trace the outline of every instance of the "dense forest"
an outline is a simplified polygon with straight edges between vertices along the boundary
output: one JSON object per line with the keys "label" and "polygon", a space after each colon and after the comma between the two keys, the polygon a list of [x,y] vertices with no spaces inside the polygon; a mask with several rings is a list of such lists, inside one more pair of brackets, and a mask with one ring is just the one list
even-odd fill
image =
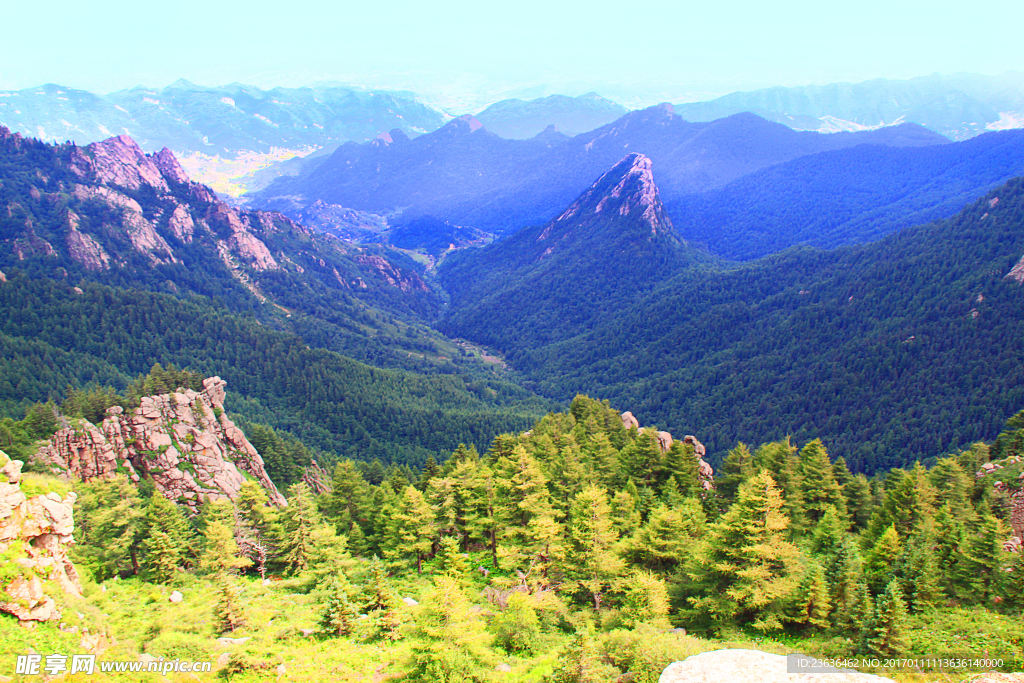
{"label": "dense forest", "polygon": [[[516,681],[588,682],[653,681],[670,661],[727,643],[829,656],[990,655],[1019,670],[1024,554],[1004,551],[1010,514],[1024,469],[1024,412],[1010,420],[997,440],[944,456],[931,465],[892,470],[869,479],[829,455],[822,440],[735,444],[711,487],[700,475],[694,445],[677,440],[668,446],[650,429],[629,428],[610,405],[578,395],[567,412],[547,414],[530,431],[498,436],[484,452],[460,445],[446,460],[415,470],[394,465],[375,476],[362,464],[346,459],[336,463],[330,485],[316,492],[302,482],[289,487],[287,508],[273,508],[256,482],[247,482],[237,500],[210,502],[192,519],[145,484],[114,477],[79,485],[75,561],[92,583],[82,624],[130,599],[141,600],[134,617],[120,616],[103,625],[135,648],[159,656],[209,657],[217,635],[250,636],[252,641],[231,655],[222,676],[254,681],[281,661],[315,679],[329,670],[346,675],[371,664],[409,681],[488,681],[501,661]],[[182,622],[161,597],[174,588],[185,592],[190,619]]]}
{"label": "dense forest", "polygon": [[914,148],[867,145],[810,155],[752,173],[720,189],[678,198],[668,205],[676,229],[683,238],[725,258],[739,260],[759,258],[801,244],[824,249],[874,241],[903,228],[949,217],[993,188],[1024,172],[1024,132],[1017,130],[988,133],[961,143]]}
{"label": "dense forest", "polygon": [[[1006,276],[1024,252],[1024,181],[1015,178],[947,221],[906,229],[875,244],[824,252],[799,247],[740,267],[704,265],[659,273],[652,267],[643,278],[647,291],[614,283],[598,284],[583,271],[617,267],[618,252],[605,240],[579,237],[569,258],[579,257],[580,277],[552,267],[552,258],[529,260],[534,241],[513,239],[444,262],[438,276],[452,292],[452,308],[441,329],[499,350],[521,374],[526,387],[565,402],[578,390],[602,395],[673,432],[700,433],[717,461],[739,440],[760,442],[792,436],[799,441],[819,436],[856,471],[872,472],[922,460],[997,434],[1002,418],[1024,406],[1020,360],[1024,355],[1024,287]],[[644,263],[656,264],[666,254],[652,241]],[[492,286],[501,275],[507,278],[502,288]]]}
{"label": "dense forest", "polygon": [[219,375],[227,381],[234,395],[227,407],[247,422],[266,424],[301,437],[309,446],[341,456],[419,465],[460,443],[487,445],[496,434],[522,428],[549,406],[519,387],[493,378],[475,378],[471,373],[425,374],[371,367],[326,349],[313,347],[292,333],[270,330],[251,317],[237,316],[210,302],[84,282],[78,291],[61,280],[35,279],[13,270],[0,286],[0,343],[3,347],[4,373],[0,388],[0,401],[14,418],[33,402],[61,398],[67,385],[125,387],[130,379],[149,370],[156,363],[186,367],[205,376]]}

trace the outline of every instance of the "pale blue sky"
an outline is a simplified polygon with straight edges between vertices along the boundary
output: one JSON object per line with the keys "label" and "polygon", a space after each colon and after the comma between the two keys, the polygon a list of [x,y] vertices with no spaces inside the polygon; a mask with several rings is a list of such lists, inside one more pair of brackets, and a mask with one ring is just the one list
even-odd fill
{"label": "pale blue sky", "polygon": [[593,88],[623,100],[629,91],[648,93],[640,99],[693,99],[737,89],[913,76],[964,71],[992,74],[1024,69],[1024,2],[998,1],[979,4],[913,1],[909,2],[669,2],[654,0],[585,3],[529,0],[503,3],[467,2],[255,2],[186,0],[169,2],[55,0],[47,3],[11,2],[3,10],[4,35],[0,43],[0,89],[18,89],[50,82],[102,92],[138,85],[162,87],[181,77],[210,86],[238,81],[264,86],[306,84],[325,79],[376,86],[403,87],[457,102],[506,93],[535,95],[559,90],[573,95]]}

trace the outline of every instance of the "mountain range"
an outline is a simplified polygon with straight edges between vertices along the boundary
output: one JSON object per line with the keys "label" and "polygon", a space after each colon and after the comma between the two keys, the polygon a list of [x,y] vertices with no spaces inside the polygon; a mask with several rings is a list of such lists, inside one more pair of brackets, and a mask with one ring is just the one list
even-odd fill
{"label": "mountain range", "polygon": [[794,87],[777,87],[745,92],[735,92],[713,100],[677,105],[677,112],[690,121],[710,121],[741,112],[750,112],[796,129],[829,132],[841,130],[860,130],[912,121],[955,140],[963,140],[983,132],[1024,126],[1024,73],[1008,72],[998,76],[963,73],[948,75],[935,74],[906,80],[875,79],[863,82]]}
{"label": "mountain range", "polygon": [[412,134],[434,130],[447,119],[443,114],[418,102],[411,93],[374,92],[339,86],[263,89],[240,84],[212,87],[200,86],[182,79],[162,89],[138,87],[102,95],[51,84],[17,91],[0,92],[0,122],[13,131],[56,143],[71,140],[85,144],[121,134],[130,135],[144,150],[155,151],[166,146],[178,153],[198,153],[231,157],[244,152],[266,153],[275,148],[309,151],[348,140],[372,140],[380,131],[398,128]]}
{"label": "mountain range", "polygon": [[245,198],[248,206],[281,210],[292,215],[314,201],[382,214],[401,210],[406,217],[429,215],[448,222],[502,234],[549,220],[601,174],[632,150],[645,154],[659,171],[660,184],[667,204],[681,196],[718,188],[751,172],[810,154],[860,145],[923,146],[948,143],[947,139],[912,123],[870,131],[829,135],[796,131],[746,113],[707,123],[690,123],[674,113],[668,104],[629,113],[612,123],[575,137],[541,134],[527,140],[507,140],[488,131],[480,121],[468,115],[452,121],[436,131],[411,139],[397,131],[365,144],[346,143],[316,167],[297,177],[281,177],[268,187]]}

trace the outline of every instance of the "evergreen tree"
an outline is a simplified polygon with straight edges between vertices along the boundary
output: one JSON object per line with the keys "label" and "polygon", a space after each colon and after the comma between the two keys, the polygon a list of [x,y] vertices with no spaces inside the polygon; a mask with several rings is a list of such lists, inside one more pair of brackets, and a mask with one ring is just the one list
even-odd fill
{"label": "evergreen tree", "polygon": [[668,628],[669,597],[665,582],[649,571],[639,570],[626,579],[621,611],[624,625],[629,628],[634,628],[640,624],[647,624],[662,629]]}
{"label": "evergreen tree", "polygon": [[389,524],[384,546],[385,556],[396,560],[411,559],[415,562],[418,573],[422,574],[422,562],[432,551],[435,534],[434,512],[422,493],[413,486],[407,485],[403,493],[396,511]]}
{"label": "evergreen tree", "polygon": [[354,601],[355,590],[345,579],[343,575],[338,574],[330,586],[320,619],[320,626],[321,630],[332,635],[346,636],[351,634],[358,614]]}
{"label": "evergreen tree", "polygon": [[799,455],[799,469],[801,493],[805,515],[812,526],[821,520],[830,506],[845,516],[846,510],[846,502],[839,485],[835,478],[830,460],[826,450],[820,439],[815,439],[804,446]]}
{"label": "evergreen tree", "polygon": [[811,627],[822,629],[829,627],[828,616],[832,610],[827,583],[824,570],[820,564],[812,561],[808,564],[798,589],[793,619],[796,623]]}
{"label": "evergreen tree", "polygon": [[613,525],[605,491],[599,487],[589,486],[575,496],[571,510],[568,530],[569,540],[566,574],[568,578],[575,581],[580,589],[589,593],[595,609],[601,609],[603,594],[613,580],[622,572],[623,563],[615,551],[618,535]]}
{"label": "evergreen tree", "polygon": [[77,486],[78,496],[75,507],[75,535],[78,543],[71,547],[71,555],[76,565],[90,567],[98,582],[127,571],[137,574],[139,570],[138,549],[146,527],[141,498],[136,487],[123,475],[119,474],[109,479],[97,479]]}
{"label": "evergreen tree", "polygon": [[624,553],[630,563],[659,571],[671,570],[681,565],[690,555],[705,531],[706,521],[703,509],[698,500],[691,498],[676,507],[660,506],[653,511],[649,519],[625,544]]}
{"label": "evergreen tree", "polygon": [[313,531],[321,522],[312,493],[306,483],[300,482],[288,488],[288,506],[284,511],[279,540],[277,544],[280,549],[281,557],[290,573],[299,573],[308,569],[310,555],[313,551]]}
{"label": "evergreen tree", "polygon": [[593,627],[588,624],[584,627],[577,629],[575,636],[560,656],[555,670],[551,678],[552,683],[606,683],[617,680],[623,672],[606,661],[599,651],[594,641]]}
{"label": "evergreen tree", "polygon": [[782,628],[782,621],[800,581],[802,557],[798,548],[786,540],[788,520],[782,511],[783,503],[782,497],[772,478],[765,470],[743,484],[738,491],[736,501],[719,521],[709,526],[706,545],[695,556],[686,570],[693,592],[689,599],[694,617],[712,626],[750,622],[757,630],[770,631]]}
{"label": "evergreen tree", "polygon": [[909,651],[909,644],[906,606],[897,579],[893,579],[887,584],[885,589],[877,598],[873,616],[867,631],[866,645],[872,653],[885,656],[902,655]]}
{"label": "evergreen tree", "polygon": [[863,573],[862,562],[855,543],[851,538],[843,538],[833,563],[826,572],[826,579],[831,587],[832,623],[839,632],[859,633],[865,626],[872,612],[873,608]]}
{"label": "evergreen tree", "polygon": [[180,508],[157,492],[151,497],[146,509],[143,528],[146,539],[142,544],[144,551],[144,566],[156,582],[168,582],[177,569],[182,566],[188,554],[194,546],[192,530]]}
{"label": "evergreen tree", "polygon": [[720,494],[731,503],[734,499],[740,485],[754,474],[754,467],[753,456],[746,444],[740,442],[727,455],[715,478],[715,485]]}
{"label": "evergreen tree", "polygon": [[876,593],[890,581],[894,564],[901,551],[900,539],[894,525],[890,525],[882,534],[878,540],[867,554],[865,572],[868,585],[871,592]]}
{"label": "evergreen tree", "polygon": [[485,669],[492,667],[489,647],[492,637],[479,613],[472,610],[470,602],[456,580],[449,576],[438,576],[432,590],[425,596],[416,624],[418,638],[414,647],[413,666],[407,680],[428,683],[457,683],[486,680]]}
{"label": "evergreen tree", "polygon": [[991,515],[985,515],[966,535],[966,547],[962,547],[955,571],[959,596],[972,602],[981,602],[993,597],[999,578],[998,574],[1002,561],[1002,541],[1006,535],[999,520]]}

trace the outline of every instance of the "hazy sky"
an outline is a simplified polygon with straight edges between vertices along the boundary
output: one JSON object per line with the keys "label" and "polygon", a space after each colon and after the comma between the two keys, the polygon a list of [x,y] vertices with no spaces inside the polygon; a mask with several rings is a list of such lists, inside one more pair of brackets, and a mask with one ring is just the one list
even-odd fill
{"label": "hazy sky", "polygon": [[454,107],[508,93],[535,96],[557,91],[575,95],[593,89],[623,101],[631,96],[646,101],[697,99],[738,89],[913,76],[964,71],[992,74],[1024,69],[1020,26],[1024,25],[1024,2],[992,1],[975,11],[970,5],[931,1],[793,2],[747,1],[665,2],[658,0],[574,3],[530,0],[503,3],[455,2],[256,2],[179,0],[167,2],[52,0],[45,3],[5,2],[0,57],[0,89],[21,89],[49,82],[101,92],[141,85],[162,87],[182,77],[207,86],[240,81],[261,86],[300,85],[326,80],[414,90]]}

